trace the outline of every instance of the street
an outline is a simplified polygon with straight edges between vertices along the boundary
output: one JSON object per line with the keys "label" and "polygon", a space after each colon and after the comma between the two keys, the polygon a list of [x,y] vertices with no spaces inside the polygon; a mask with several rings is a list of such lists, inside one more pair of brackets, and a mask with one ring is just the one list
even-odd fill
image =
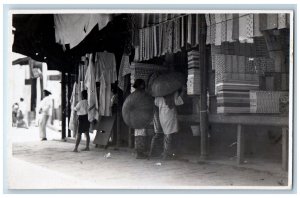
{"label": "street", "polygon": [[[177,160],[171,161],[153,160],[136,160],[133,149],[125,149],[116,150],[112,148],[107,149],[97,148],[92,144],[91,151],[86,152],[82,151],[78,153],[73,153],[74,143],[59,141],[60,133],[48,130],[48,141],[39,141],[38,136],[38,128],[33,127],[27,130],[23,129],[14,129],[11,137],[12,141],[12,156],[9,167],[9,187],[13,189],[113,189],[127,188],[142,189],[189,188],[232,188],[236,187],[241,188],[248,188],[276,187],[287,188],[287,173],[274,173],[267,171],[256,170],[251,168],[234,166],[225,164],[205,162],[197,163]],[[81,144],[79,149],[83,149],[85,145]],[[21,139],[21,133],[25,138]],[[107,157],[108,152],[110,156]]]}

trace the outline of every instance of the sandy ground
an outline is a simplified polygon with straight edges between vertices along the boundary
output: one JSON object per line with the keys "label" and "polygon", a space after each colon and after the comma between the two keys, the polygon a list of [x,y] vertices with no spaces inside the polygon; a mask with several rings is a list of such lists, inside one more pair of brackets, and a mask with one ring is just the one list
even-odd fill
{"label": "sandy ground", "polygon": [[[287,189],[288,182],[287,173],[278,171],[263,171],[252,168],[234,166],[220,163],[209,163],[211,162],[197,163],[180,161],[140,160],[134,159],[134,150],[123,150],[103,149],[92,147],[90,152],[73,153],[74,144],[66,142],[57,141],[52,139],[60,139],[60,133],[56,132],[49,132],[48,141],[41,142],[37,137],[38,133],[36,127],[25,131],[20,129],[12,131],[12,156],[10,161],[9,180],[9,188],[14,189],[107,189],[115,188],[120,189],[141,189],[154,189],[203,188],[212,188],[216,189],[229,188],[253,188],[257,189],[264,188],[274,188]],[[107,158],[103,156],[110,152],[111,157]],[[24,132],[27,138],[20,138]],[[28,138],[32,135],[32,139]],[[80,148],[84,148],[83,144]]]}

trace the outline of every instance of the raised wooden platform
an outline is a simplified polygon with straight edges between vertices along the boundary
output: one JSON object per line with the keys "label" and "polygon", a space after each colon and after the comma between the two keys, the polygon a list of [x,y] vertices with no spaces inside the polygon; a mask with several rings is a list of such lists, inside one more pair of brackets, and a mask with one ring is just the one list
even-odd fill
{"label": "raised wooden platform", "polygon": [[[253,115],[247,114],[231,115],[221,114],[210,114],[208,118],[209,123],[216,124],[237,124],[237,163],[240,164],[244,162],[244,140],[245,142],[244,135],[243,126],[248,125],[256,126],[254,125],[263,126],[277,126],[282,128],[282,166],[283,170],[288,170],[288,133],[289,119],[287,116],[283,116],[263,114],[255,114]],[[199,125],[200,120],[199,115],[178,115],[179,121],[193,123],[198,123]]]}

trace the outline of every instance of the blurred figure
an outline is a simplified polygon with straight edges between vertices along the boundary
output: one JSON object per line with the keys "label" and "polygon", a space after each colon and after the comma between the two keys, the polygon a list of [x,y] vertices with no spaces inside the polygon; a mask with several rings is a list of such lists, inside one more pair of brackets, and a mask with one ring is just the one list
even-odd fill
{"label": "blurred figure", "polygon": [[40,135],[41,140],[43,141],[47,140],[46,133],[46,129],[47,123],[49,119],[49,118],[52,114],[52,98],[50,97],[51,93],[51,92],[45,89],[44,88],[43,95],[44,93],[44,97],[40,103],[39,108],[39,114],[41,114],[41,119],[39,123],[39,127]]}
{"label": "blurred figure", "polygon": [[19,109],[18,108],[17,121],[17,127],[20,128],[24,128],[28,129],[28,125],[26,119],[27,121],[26,109],[25,102],[24,104],[24,99],[22,98],[20,98]]}
{"label": "blurred figure", "polygon": [[18,103],[14,103],[12,107],[12,126],[15,127],[17,126],[17,118],[19,107]]}

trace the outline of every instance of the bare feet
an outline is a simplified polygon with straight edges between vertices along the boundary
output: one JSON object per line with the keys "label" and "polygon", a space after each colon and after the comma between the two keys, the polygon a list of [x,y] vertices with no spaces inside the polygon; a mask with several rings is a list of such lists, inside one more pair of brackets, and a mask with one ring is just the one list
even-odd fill
{"label": "bare feet", "polygon": [[78,150],[76,149],[74,149],[73,152],[78,152]]}
{"label": "bare feet", "polygon": [[86,148],[81,151],[89,151],[91,149],[88,148]]}

